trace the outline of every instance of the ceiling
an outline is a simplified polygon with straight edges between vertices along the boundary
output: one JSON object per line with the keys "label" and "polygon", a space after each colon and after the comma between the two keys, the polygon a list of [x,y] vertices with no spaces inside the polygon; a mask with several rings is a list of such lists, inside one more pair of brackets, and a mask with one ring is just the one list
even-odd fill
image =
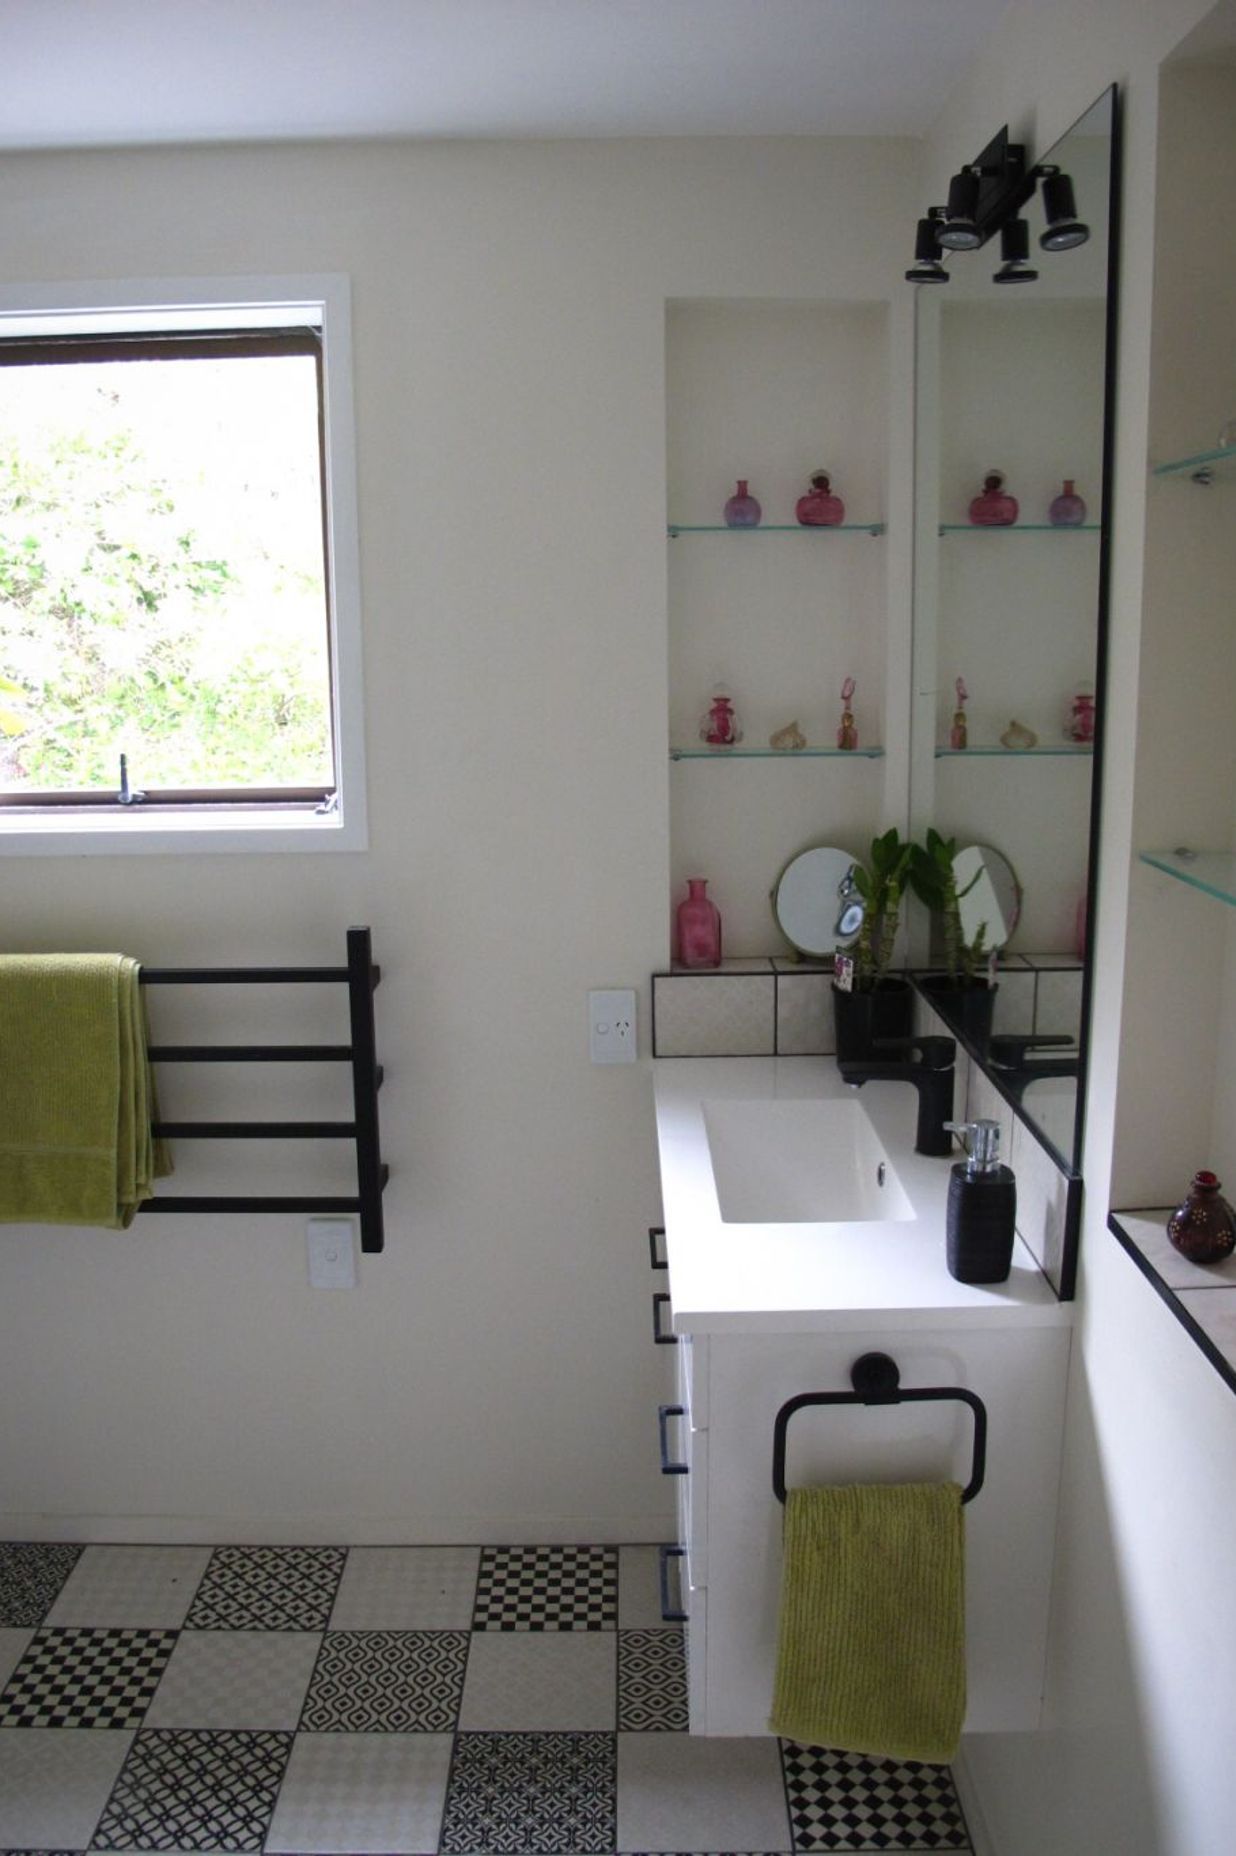
{"label": "ceiling", "polygon": [[943,107],[956,76],[1010,0],[0,0],[0,149],[65,148],[132,144],[367,137],[544,137],[702,135],[922,135]]}

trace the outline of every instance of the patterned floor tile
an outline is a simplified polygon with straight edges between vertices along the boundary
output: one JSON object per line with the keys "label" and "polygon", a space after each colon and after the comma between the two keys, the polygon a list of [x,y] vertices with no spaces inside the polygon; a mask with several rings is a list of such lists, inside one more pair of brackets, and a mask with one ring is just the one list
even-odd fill
{"label": "patterned floor tile", "polygon": [[949,1768],[908,1762],[882,1761],[843,1752],[832,1752],[783,1741],[782,1756],[796,1851],[862,1850],[969,1851],[970,1844]]}
{"label": "patterned floor tile", "polygon": [[473,1633],[459,1724],[462,1730],[546,1732],[614,1731],[615,1724],[615,1632],[570,1632],[547,1634]]}
{"label": "patterned floor tile", "polygon": [[473,1630],[522,1631],[603,1630],[617,1628],[617,1549],[601,1547],[489,1547],[482,1551],[473,1622]]}
{"label": "patterned floor tile", "polygon": [[0,1848],[7,1850],[85,1850],[134,1736],[130,1732],[112,1731],[43,1730],[0,1734]]}
{"label": "patterned floor tile", "polygon": [[47,1612],[79,1559],[82,1549],[76,1545],[49,1543],[0,1543],[0,1627],[38,1626],[43,1622]]}
{"label": "patterned floor tile", "polygon": [[682,1734],[641,1732],[618,1734],[617,1850],[658,1852],[694,1850],[790,1852],[793,1848],[777,1743],[772,1737],[707,1739]]}
{"label": "patterned floor tile", "polygon": [[679,1629],[663,1627],[645,1630],[618,1630],[618,1729],[625,1731],[687,1731],[688,1725],[687,1675],[683,1632]]}
{"label": "patterned floor tile", "polygon": [[332,1629],[430,1630],[470,1628],[481,1552],[478,1547],[354,1548],[350,1549],[329,1622]]}
{"label": "patterned floor tile", "polygon": [[452,1732],[458,1719],[470,1638],[467,1631],[331,1631],[325,1633],[300,1724],[305,1732]]}
{"label": "patterned floor tile", "polygon": [[185,1622],[185,1629],[218,1630],[321,1630],[326,1627],[346,1559],[346,1549],[330,1547],[219,1547],[213,1552]]}
{"label": "patterned floor tile", "polygon": [[294,1730],[298,1724],[321,1641],[319,1632],[208,1632],[182,1632],[144,1722],[147,1728],[262,1730]]}
{"label": "patterned floor tile", "polygon": [[261,1852],[292,1745],[291,1734],[151,1730],[138,1734],[114,1787],[90,1847],[95,1850]]}
{"label": "patterned floor tile", "polygon": [[610,1733],[462,1733],[457,1738],[440,1841],[441,1852],[486,1852],[498,1856],[514,1853],[536,1856],[585,1856],[615,1850],[615,1740]]}
{"label": "patterned floor tile", "polygon": [[62,1629],[38,1631],[0,1698],[0,1728],[82,1728],[133,1729],[140,1726],[176,1642],[176,1633],[168,1631]]}
{"label": "patterned floor tile", "polygon": [[86,1546],[45,1620],[49,1625],[97,1628],[172,1629],[180,1628],[211,1553],[207,1547]]}
{"label": "patterned floor tile", "polygon": [[270,1852],[349,1852],[351,1856],[368,1856],[373,1851],[395,1856],[436,1851],[451,1758],[451,1736],[422,1734],[301,1734],[297,1737],[265,1848]]}

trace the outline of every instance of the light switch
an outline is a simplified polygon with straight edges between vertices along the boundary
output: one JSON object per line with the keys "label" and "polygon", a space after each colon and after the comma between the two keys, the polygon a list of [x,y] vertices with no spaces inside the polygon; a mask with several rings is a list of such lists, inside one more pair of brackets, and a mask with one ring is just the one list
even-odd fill
{"label": "light switch", "polygon": [[352,1219],[321,1217],[307,1220],[306,1231],[309,1283],[311,1287],[331,1289],[351,1289],[357,1286],[355,1227]]}

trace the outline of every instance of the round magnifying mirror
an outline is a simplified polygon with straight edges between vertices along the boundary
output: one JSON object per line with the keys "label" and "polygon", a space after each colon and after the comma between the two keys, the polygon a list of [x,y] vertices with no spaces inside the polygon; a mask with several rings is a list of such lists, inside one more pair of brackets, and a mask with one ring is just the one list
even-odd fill
{"label": "round magnifying mirror", "polygon": [[1000,949],[1008,943],[1017,925],[1022,907],[1022,890],[1013,867],[1002,853],[990,846],[970,844],[956,853],[953,864],[963,936],[968,945],[973,946],[981,934],[984,951]]}
{"label": "round magnifying mirror", "polygon": [[815,957],[831,954],[838,945],[845,946],[857,938],[863,919],[863,904],[854,885],[853,874],[855,859],[851,853],[832,847],[815,847],[794,857],[781,873],[773,892],[773,908],[780,930],[798,952]]}

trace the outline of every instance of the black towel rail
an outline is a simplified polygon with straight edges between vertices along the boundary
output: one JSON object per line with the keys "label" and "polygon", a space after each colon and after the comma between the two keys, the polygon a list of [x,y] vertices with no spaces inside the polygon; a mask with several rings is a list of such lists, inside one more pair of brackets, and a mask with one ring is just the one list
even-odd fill
{"label": "black towel rail", "polygon": [[353,1121],[196,1121],[155,1123],[155,1135],[173,1139],[340,1139],[355,1143],[358,1193],[350,1196],[292,1195],[154,1196],[138,1209],[155,1213],[324,1213],[359,1216],[362,1251],[379,1254],[384,1248],[382,1193],[390,1174],[381,1157],[378,1096],[384,1073],[377,1062],[373,996],[382,972],[372,961],[370,929],[361,927],[348,929],[346,967],[142,968],[143,984],[347,984],[351,1035],[349,1044],[209,1045],[151,1045],[148,1057],[157,1063],[348,1062],[352,1073]]}
{"label": "black towel rail", "polygon": [[978,1395],[962,1387],[901,1388],[899,1367],[891,1357],[879,1352],[868,1352],[855,1361],[851,1369],[852,1392],[823,1392],[799,1394],[782,1405],[774,1421],[773,1487],[777,1500],[783,1504],[786,1499],[785,1470],[786,1433],[790,1419],[798,1409],[813,1406],[865,1404],[869,1405],[952,1400],[967,1404],[974,1417],[972,1476],[961,1497],[963,1503],[969,1502],[982,1489],[985,1473],[987,1421],[986,1407]]}

